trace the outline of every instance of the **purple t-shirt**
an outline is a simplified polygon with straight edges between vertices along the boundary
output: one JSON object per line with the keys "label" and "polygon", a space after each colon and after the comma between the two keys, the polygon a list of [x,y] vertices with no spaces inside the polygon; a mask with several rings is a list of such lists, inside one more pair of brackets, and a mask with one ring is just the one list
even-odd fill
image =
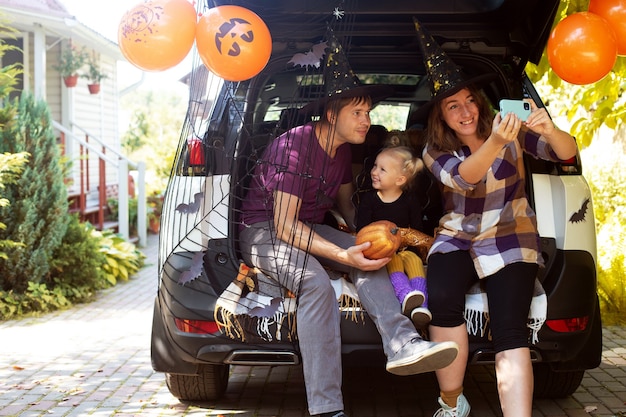
{"label": "purple t-shirt", "polygon": [[314,125],[310,123],[290,130],[271,142],[257,163],[248,193],[242,204],[242,221],[245,226],[273,219],[274,192],[279,191],[299,197],[302,201],[298,219],[304,222],[321,223],[326,212],[333,207],[340,185],[352,182],[351,159],[351,150],[349,144],[343,144],[337,150],[334,158],[331,158],[321,146],[315,134]]}

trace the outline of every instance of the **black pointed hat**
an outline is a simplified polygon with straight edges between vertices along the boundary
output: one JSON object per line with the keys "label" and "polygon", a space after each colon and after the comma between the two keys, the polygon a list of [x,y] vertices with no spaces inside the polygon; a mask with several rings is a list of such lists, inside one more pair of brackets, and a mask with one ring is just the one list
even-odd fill
{"label": "black pointed hat", "polygon": [[394,90],[389,86],[381,85],[368,85],[362,84],[352,69],[341,44],[330,28],[327,37],[326,57],[323,71],[325,92],[324,96],[317,100],[308,104],[301,109],[301,112],[314,115],[319,115],[324,109],[327,103],[342,98],[370,97],[373,104],[378,102],[392,95]]}
{"label": "black pointed hat", "polygon": [[441,47],[415,17],[413,18],[423,56],[424,64],[426,69],[428,80],[430,84],[431,100],[418,111],[427,113],[433,104],[440,101],[445,98],[453,95],[464,88],[470,85],[480,87],[497,78],[497,74],[493,73],[487,73],[472,77],[464,73],[447,55]]}

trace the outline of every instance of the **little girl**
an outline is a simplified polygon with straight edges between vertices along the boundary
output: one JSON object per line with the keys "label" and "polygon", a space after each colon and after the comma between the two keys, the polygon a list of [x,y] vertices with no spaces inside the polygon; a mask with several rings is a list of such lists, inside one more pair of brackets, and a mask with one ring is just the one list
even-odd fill
{"label": "little girl", "polygon": [[[402,132],[391,132],[390,145],[382,149],[376,158],[371,172],[372,190],[361,195],[357,209],[357,231],[372,222],[380,220],[392,221],[399,227],[404,227],[422,230],[422,215],[419,203],[414,193],[408,191],[418,172],[423,168],[423,162],[406,146],[398,146],[402,138]],[[416,253],[410,250],[402,250],[395,254],[386,266],[397,297],[402,306],[402,312],[411,318],[417,328],[425,328],[432,316],[427,306],[427,295],[425,273],[422,261]]]}

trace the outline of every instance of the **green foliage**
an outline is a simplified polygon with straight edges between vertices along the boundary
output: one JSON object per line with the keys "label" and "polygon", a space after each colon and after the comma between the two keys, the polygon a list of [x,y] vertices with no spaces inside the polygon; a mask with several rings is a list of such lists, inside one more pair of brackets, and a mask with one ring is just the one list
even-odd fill
{"label": "green foliage", "polygon": [[[18,78],[22,73],[21,65],[17,63],[0,68],[0,99],[5,99],[11,92],[15,91],[15,87],[18,82]],[[0,59],[6,52],[19,49],[15,46],[6,44],[5,39],[15,39],[15,35],[17,34],[17,30],[8,26],[8,22],[4,15],[0,13]],[[0,121],[0,127],[4,124]]]}
{"label": "green foliage", "polygon": [[5,230],[0,230],[0,239],[8,239],[23,243],[23,246],[12,248],[7,259],[0,259],[0,287],[5,290],[14,290],[19,293],[26,290],[29,282],[42,283],[49,274],[49,262],[53,252],[60,243],[66,231],[68,216],[67,190],[63,181],[63,168],[60,162],[60,151],[53,133],[49,111],[46,103],[40,100],[36,101],[31,93],[24,93],[19,101],[16,119],[5,124],[0,132],[0,152],[28,152],[31,156],[22,174],[17,182],[6,187],[6,196],[12,203],[10,208],[0,206],[0,217],[7,226]]}
{"label": "green foliage", "polygon": [[100,247],[99,252],[105,256],[106,261],[102,266],[104,277],[109,284],[114,285],[120,280],[126,281],[144,266],[145,262],[145,255],[137,249],[135,245],[125,240],[119,235],[109,230],[101,231],[91,230],[91,236],[98,240]]}
{"label": "green foliage", "polygon": [[[128,209],[129,226],[130,228],[129,233],[132,237],[137,235],[137,229],[136,229],[138,214],[138,200],[135,196],[135,198],[128,198]],[[109,218],[115,221],[118,219],[119,213],[119,200],[116,198],[111,198],[107,200],[107,205],[109,209]]]}
{"label": "green foliage", "polygon": [[[6,198],[1,197],[7,184],[13,184],[17,181],[23,170],[24,165],[27,163],[29,154],[25,152],[14,154],[0,154],[0,207],[10,207],[10,201]],[[5,250],[15,249],[23,244],[10,239],[0,239],[0,259],[9,259]],[[0,217],[0,230],[6,230],[6,225]]]}
{"label": "green foliage", "polygon": [[59,59],[59,63],[54,68],[59,71],[61,76],[64,77],[75,75],[86,63],[89,57],[84,47],[80,48],[80,49],[73,45],[64,48]]}
{"label": "green foliage", "polygon": [[[598,291],[601,301],[602,315],[606,324],[624,323],[623,312],[626,308],[626,263],[624,259],[625,248],[623,243],[626,238],[623,227],[626,222],[626,200],[623,189],[625,178],[619,159],[625,154],[624,139],[617,137],[617,141],[611,144],[597,143],[608,133],[603,133],[607,127],[617,132],[624,131],[626,118],[626,103],[623,96],[626,91],[626,58],[618,57],[613,69],[607,76],[595,83],[587,85],[575,85],[562,81],[551,69],[545,52],[538,66],[527,64],[526,73],[535,84],[539,93],[553,116],[566,116],[571,125],[570,131],[583,151],[584,172],[592,191],[596,221],[598,249]],[[553,27],[570,14],[588,10],[588,0],[562,0]],[[603,149],[597,153],[595,148]]]}
{"label": "green foliage", "polygon": [[88,79],[91,83],[96,84],[100,83],[104,79],[108,77],[105,73],[101,71],[99,64],[95,57],[91,57],[87,62],[88,69],[87,73],[81,74],[81,77]]}
{"label": "green foliage", "polygon": [[148,188],[162,190],[167,182],[176,151],[187,109],[187,91],[161,91],[157,92],[140,88],[136,93],[123,96],[120,100],[120,106],[131,115],[131,121],[122,137],[123,146],[129,158],[135,160],[141,160],[146,162],[146,177],[149,181]]}
{"label": "green foliage", "polygon": [[0,320],[5,320],[20,317],[25,315],[41,313],[70,307],[72,304],[66,296],[67,288],[56,287],[50,290],[45,283],[38,284],[30,281],[26,289],[23,293],[17,293],[13,291],[0,291]]}
{"label": "green foliage", "polygon": [[[626,103],[623,99],[626,88],[626,57],[618,57],[616,62],[611,71],[607,76],[595,83],[587,85],[574,85],[561,80],[551,69],[545,51],[538,66],[530,63],[526,66],[526,72],[529,77],[536,85],[542,98],[553,116],[565,116],[572,123],[571,132],[576,138],[579,146],[583,149],[590,145],[602,126],[617,130],[621,128],[626,120]],[[564,18],[574,13],[588,10],[589,0],[561,0],[560,6],[553,24],[553,28]]]}
{"label": "green foliage", "polygon": [[77,288],[88,288],[92,290],[102,289],[110,286],[101,271],[101,267],[106,261],[106,256],[100,252],[100,240],[92,235],[94,227],[88,223],[81,223],[77,215],[71,215],[66,232],[60,245],[56,248],[50,261],[50,274],[48,282],[53,282],[57,285],[65,285]]}
{"label": "green foliage", "polygon": [[581,153],[586,167],[585,176],[589,183],[593,197],[596,223],[598,247],[598,293],[600,297],[602,313],[605,324],[625,324],[626,320],[623,313],[626,309],[626,261],[624,255],[626,251],[626,233],[623,226],[626,222],[626,196],[623,190],[623,185],[626,180],[626,173],[621,168],[625,147],[623,142],[615,141],[610,137],[605,136],[597,140],[588,148]]}
{"label": "green foliage", "polygon": [[19,293],[13,290],[4,291],[0,290],[0,320],[12,319],[31,314],[36,314],[68,308],[77,303],[92,301],[97,291],[115,285],[119,280],[126,281],[145,264],[145,255],[136,248],[136,246],[110,231],[100,232],[88,223],[81,223],[76,216],[72,216],[61,244],[57,248],[51,261],[50,273],[48,283],[28,282],[25,291]]}

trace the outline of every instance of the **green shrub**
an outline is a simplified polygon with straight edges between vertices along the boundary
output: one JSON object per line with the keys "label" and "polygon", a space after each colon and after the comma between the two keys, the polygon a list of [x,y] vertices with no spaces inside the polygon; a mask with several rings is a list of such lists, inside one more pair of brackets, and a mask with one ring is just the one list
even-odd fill
{"label": "green shrub", "polygon": [[26,290],[22,294],[12,290],[0,292],[0,320],[14,319],[27,315],[38,314],[68,308],[78,303],[93,301],[98,290],[110,287],[120,281],[126,281],[143,267],[145,262],[145,255],[134,245],[111,231],[99,232],[90,223],[80,223],[76,216],[71,216],[66,232],[61,243],[54,252],[50,265],[50,273],[46,283],[28,282]]}
{"label": "green shrub", "polygon": [[81,223],[77,215],[71,215],[67,230],[60,246],[56,248],[50,263],[50,276],[47,282],[53,282],[57,286],[63,287],[67,286],[77,288],[89,287],[92,291],[110,287],[100,267],[106,262],[106,257],[100,250],[100,240],[92,236],[93,227],[88,223]]}
{"label": "green shrub", "polygon": [[114,285],[120,280],[126,281],[137,272],[145,265],[145,256],[142,252],[138,250],[134,244],[127,241],[119,235],[110,230],[100,231],[93,229],[90,235],[99,241],[100,251],[106,259],[102,266],[102,270],[105,278],[109,284]]}

